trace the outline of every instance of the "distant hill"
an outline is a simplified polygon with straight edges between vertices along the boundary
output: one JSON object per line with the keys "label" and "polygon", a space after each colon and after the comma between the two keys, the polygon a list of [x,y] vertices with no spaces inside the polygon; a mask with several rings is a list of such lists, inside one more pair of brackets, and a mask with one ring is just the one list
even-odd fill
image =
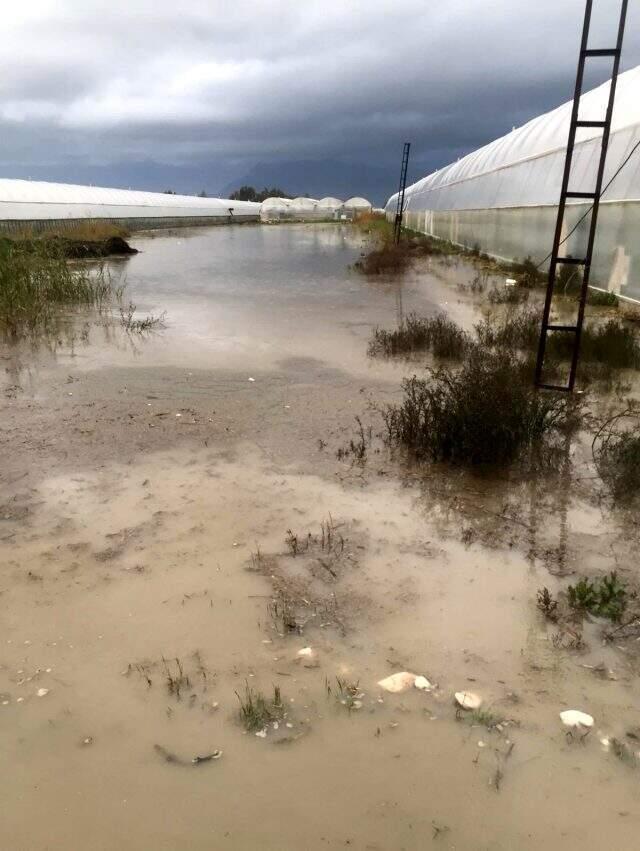
{"label": "distant hill", "polygon": [[333,196],[344,200],[355,195],[365,197],[376,206],[383,206],[389,196],[396,191],[397,176],[396,169],[389,169],[358,163],[347,163],[331,160],[287,161],[269,163],[259,163],[246,173],[224,186],[221,191],[221,197],[226,197],[241,186],[246,185],[257,187],[277,185],[292,196],[307,194],[315,198]]}

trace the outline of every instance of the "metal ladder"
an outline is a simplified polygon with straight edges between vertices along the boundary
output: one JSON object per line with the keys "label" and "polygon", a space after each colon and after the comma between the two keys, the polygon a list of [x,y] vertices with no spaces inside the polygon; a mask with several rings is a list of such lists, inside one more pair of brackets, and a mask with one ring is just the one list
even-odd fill
{"label": "metal ladder", "polygon": [[396,245],[399,243],[401,234],[405,195],[409,155],[411,143],[406,141],[404,144],[397,202],[397,206],[394,224],[394,240]]}
{"label": "metal ladder", "polygon": [[[621,0],[620,13],[616,46],[610,49],[588,49],[593,0],[586,0],[586,6],[564,171],[549,271],[535,376],[535,385],[542,389],[573,392],[575,383],[589,282],[598,215],[621,55],[627,11],[628,0]],[[586,60],[593,57],[611,57],[613,62],[608,104],[603,120],[580,120],[579,114]],[[590,192],[569,190],[569,185],[577,128],[602,128],[600,157],[596,179],[595,191]],[[565,263],[584,268],[576,325],[550,324],[550,314],[555,290],[557,269]],[[585,256],[581,258],[563,256],[561,252],[563,223],[567,199],[578,199],[592,202],[590,225]],[[543,379],[544,362],[549,332],[573,334],[573,344],[568,385],[546,384]]]}

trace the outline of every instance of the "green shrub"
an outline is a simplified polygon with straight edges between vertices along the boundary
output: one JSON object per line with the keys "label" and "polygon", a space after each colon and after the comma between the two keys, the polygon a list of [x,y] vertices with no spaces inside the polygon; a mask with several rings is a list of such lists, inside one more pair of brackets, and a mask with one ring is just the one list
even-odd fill
{"label": "green shrub", "polygon": [[617,573],[615,571],[593,582],[582,577],[574,586],[570,585],[567,590],[568,601],[571,608],[615,621],[619,621],[626,608],[628,600],[628,594],[624,585],[618,580]]}
{"label": "green shrub", "polygon": [[413,377],[403,382],[404,398],[400,405],[390,406],[384,411],[389,443],[405,446],[420,457],[469,465],[501,465],[510,463],[526,448],[539,443],[554,432],[575,427],[579,403],[566,395],[536,392],[532,386],[529,366],[501,353],[486,352],[476,347],[468,353],[459,371],[443,368],[432,371],[427,379]]}

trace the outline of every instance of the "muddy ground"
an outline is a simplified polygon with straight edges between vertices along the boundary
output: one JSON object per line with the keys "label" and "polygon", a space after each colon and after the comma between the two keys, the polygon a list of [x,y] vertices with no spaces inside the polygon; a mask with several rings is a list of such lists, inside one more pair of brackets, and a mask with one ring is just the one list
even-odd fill
{"label": "muddy ground", "polygon": [[[417,468],[383,446],[378,405],[399,398],[401,378],[422,365],[373,361],[365,353],[373,326],[393,327],[402,311],[443,309],[466,324],[478,313],[474,298],[455,289],[475,274],[463,261],[424,260],[401,281],[368,281],[348,269],[362,250],[361,239],[347,227],[294,225],[286,228],[215,228],[132,240],[141,253],[112,267],[142,311],[167,312],[167,328],[143,339],[98,324],[83,343],[1,349],[0,646],[0,821],[3,847],[21,849],[323,849],[631,849],[637,847],[640,813],[634,739],[624,737],[640,725],[638,667],[633,638],[603,643],[601,623],[587,623],[579,649],[553,639],[558,630],[536,608],[536,589],[562,590],[578,574],[610,571],[633,578],[639,536],[634,517],[610,509],[590,466],[586,438],[572,448],[570,458],[542,476],[476,477],[445,469]],[[238,718],[247,687],[271,696],[279,685],[286,714],[264,728],[246,733]],[[595,728],[583,742],[568,741],[557,713],[571,707],[594,715]],[[389,695],[376,682],[399,670],[426,676],[434,687]],[[481,694],[488,717],[456,713],[452,695],[462,689]],[[614,736],[628,743],[632,759],[621,759],[601,741]],[[348,450],[358,436],[357,416],[366,430],[363,459]]]}

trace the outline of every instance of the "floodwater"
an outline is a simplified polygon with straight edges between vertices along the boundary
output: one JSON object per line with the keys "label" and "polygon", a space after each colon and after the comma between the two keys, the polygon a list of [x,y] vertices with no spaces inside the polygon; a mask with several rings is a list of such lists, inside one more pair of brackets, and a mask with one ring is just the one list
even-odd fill
{"label": "floodwater", "polygon": [[[542,584],[555,591],[574,570],[631,570],[638,531],[602,508],[587,488],[570,495],[562,467],[548,482],[499,482],[407,468],[373,437],[365,462],[335,456],[355,436],[355,417],[378,429],[374,405],[398,398],[400,379],[411,367],[368,360],[365,347],[373,325],[393,326],[403,311],[445,309],[464,322],[473,312],[451,283],[472,275],[463,265],[418,267],[401,282],[367,280],[347,269],[361,251],[361,239],[345,226],[291,226],[206,229],[135,239],[140,254],[112,268],[142,312],[167,312],[166,329],[139,341],[95,327],[87,343],[51,354],[1,351],[5,367],[0,514],[0,847],[34,851],[76,849],[371,849],[635,849],[640,825],[639,773],[600,744],[640,724],[640,695],[635,658],[626,647],[604,646],[594,628],[581,654],[556,647],[534,601]],[[260,736],[244,731],[237,714],[247,687],[270,696],[279,685],[287,715]],[[453,692],[476,691],[503,728],[489,730],[455,714]],[[568,707],[593,714],[596,727],[583,742],[568,741],[557,714]],[[398,670],[425,675],[434,688],[390,695],[376,683]],[[283,604],[301,631],[287,631]],[[221,758],[191,763],[220,749]],[[314,658],[296,655],[311,646]],[[602,662],[607,676],[593,675]]]}

